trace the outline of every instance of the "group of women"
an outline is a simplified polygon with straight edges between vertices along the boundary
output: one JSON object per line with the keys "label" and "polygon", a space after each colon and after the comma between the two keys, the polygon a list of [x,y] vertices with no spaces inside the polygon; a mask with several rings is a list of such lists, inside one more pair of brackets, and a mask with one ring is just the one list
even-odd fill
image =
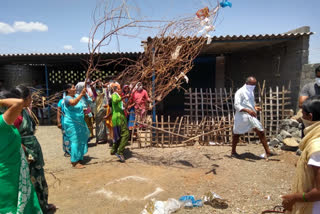
{"label": "group of women", "polygon": [[[0,152],[0,213],[46,213],[57,208],[53,205],[48,203],[48,188],[43,167],[44,167],[44,161],[41,147],[35,135],[35,130],[37,122],[37,118],[32,112],[30,107],[32,100],[30,91],[27,87],[20,85],[10,91],[0,91],[0,133],[1,137]],[[117,155],[123,163],[124,159],[123,153],[124,149],[127,144],[130,135],[127,124],[129,114],[125,115],[125,105],[128,109],[130,94],[127,86],[123,91],[118,83],[112,82],[103,86],[107,89],[94,90],[94,96],[92,100],[87,91],[84,85],[76,87],[73,85],[67,85],[65,89],[66,94],[60,101],[58,105],[59,109],[58,125],[63,131],[63,148],[66,154],[70,155],[72,166],[76,168],[83,168],[83,158],[88,149],[88,139],[90,139],[90,132],[87,124],[85,121],[85,115],[92,113],[88,109],[89,105],[96,101],[96,110],[97,142],[105,141],[108,127],[109,136],[113,138],[113,142],[111,153]],[[133,104],[129,109],[131,117],[134,117]]]}
{"label": "group of women", "polygon": [[1,137],[0,152],[0,213],[46,213],[50,210],[55,210],[56,206],[48,204],[48,186],[46,181],[43,167],[44,163],[41,147],[35,135],[35,127],[37,120],[29,107],[32,100],[30,91],[27,87],[20,85],[10,91],[0,91],[0,133]]}
{"label": "group of women", "polygon": [[80,169],[84,168],[83,161],[83,156],[88,152],[88,143],[93,135],[93,125],[89,120],[95,118],[96,134],[96,143],[104,143],[108,141],[108,137],[113,140],[111,154],[117,156],[121,162],[125,161],[123,154],[125,147],[128,143],[130,132],[134,125],[135,115],[135,104],[132,94],[132,90],[128,85],[124,85],[122,90],[119,83],[113,81],[103,84],[98,80],[91,83],[80,82],[76,85],[68,84],[65,89],[65,94],[58,104],[58,112],[57,116],[58,126],[62,130],[63,136],[63,149],[66,157],[70,156],[71,160],[72,166]]}

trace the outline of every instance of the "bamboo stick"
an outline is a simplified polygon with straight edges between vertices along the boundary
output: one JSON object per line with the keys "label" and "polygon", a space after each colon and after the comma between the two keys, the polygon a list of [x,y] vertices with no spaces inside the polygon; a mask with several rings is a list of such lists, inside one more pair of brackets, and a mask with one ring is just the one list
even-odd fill
{"label": "bamboo stick", "polygon": [[215,132],[218,132],[229,127],[229,126],[221,128],[214,130],[213,130],[209,132],[204,133],[191,138],[182,142],[183,144],[187,144],[186,143],[196,139],[202,136],[205,136],[211,134]]}
{"label": "bamboo stick", "polygon": [[[270,124],[269,131],[269,137],[271,137],[272,133],[273,118],[273,103],[271,98],[270,100],[270,118],[271,116],[270,121],[270,122],[269,126]],[[270,87],[269,91],[270,89],[270,99],[272,96],[272,88]]]}
{"label": "bamboo stick", "polygon": [[[168,129],[170,133],[170,128],[171,128],[170,124],[171,120],[170,115],[168,115]],[[169,132],[168,141],[169,149],[171,146],[171,135]]]}
{"label": "bamboo stick", "polygon": [[[158,148],[159,146],[159,134],[158,130],[156,130],[156,142]],[[156,115],[156,125],[157,129],[159,127],[158,119],[158,115]]]}
{"label": "bamboo stick", "polygon": [[204,113],[203,100],[203,92],[202,88],[200,88],[200,92],[201,102],[201,113],[202,119],[204,117]]}
{"label": "bamboo stick", "polygon": [[179,137],[188,138],[190,138],[184,135],[179,134],[168,131],[164,129],[151,126],[151,125],[140,122],[137,122],[138,124],[143,125],[151,129],[154,129],[159,131],[162,132],[178,136]]}
{"label": "bamboo stick", "polygon": [[214,116],[213,104],[212,99],[213,99],[212,94],[212,90],[210,87],[209,91],[210,95],[210,100],[211,114],[213,118]]}
{"label": "bamboo stick", "polygon": [[[164,130],[164,123],[163,125],[164,122],[164,118],[162,114],[161,116],[161,129]],[[161,139],[162,149],[164,146],[164,133],[160,133],[162,134]]]}
{"label": "bamboo stick", "polygon": [[197,92],[197,88],[195,88],[195,108],[196,112],[195,113],[196,119],[196,123],[198,123],[198,101]]}

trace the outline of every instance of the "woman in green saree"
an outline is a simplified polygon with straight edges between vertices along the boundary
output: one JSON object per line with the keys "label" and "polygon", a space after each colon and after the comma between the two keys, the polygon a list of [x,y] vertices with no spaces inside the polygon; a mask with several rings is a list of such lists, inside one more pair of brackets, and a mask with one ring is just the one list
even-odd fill
{"label": "woman in green saree", "polygon": [[[36,124],[34,118],[33,120],[31,116],[32,114],[30,109],[27,108],[22,111],[22,121],[20,126],[18,129],[21,136],[21,142],[24,147],[26,157],[29,164],[30,173],[31,181],[34,187],[37,194],[39,203],[43,213],[47,213],[48,210],[55,210],[55,206],[51,204],[48,204],[48,187],[45,176],[43,168],[45,164],[43,158],[42,150],[40,145],[36,137],[34,136]],[[30,91],[27,87],[20,85],[13,89],[11,92],[19,98],[24,99],[31,95]]]}
{"label": "woman in green saree", "polygon": [[42,212],[35,192],[32,184],[30,180],[28,163],[21,145],[21,138],[19,133],[13,124],[19,115],[20,115],[23,108],[29,106],[31,102],[31,95],[26,99],[16,99],[12,98],[6,99],[1,99],[2,98],[7,98],[4,91],[0,95],[0,104],[1,109],[0,114],[0,137],[1,135],[0,151],[0,213],[24,214],[41,214]]}

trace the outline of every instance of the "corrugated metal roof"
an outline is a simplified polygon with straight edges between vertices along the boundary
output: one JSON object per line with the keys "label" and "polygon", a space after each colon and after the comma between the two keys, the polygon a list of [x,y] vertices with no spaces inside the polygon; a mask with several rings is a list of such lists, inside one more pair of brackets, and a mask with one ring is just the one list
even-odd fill
{"label": "corrugated metal roof", "polygon": [[268,34],[250,35],[238,35],[240,36],[235,35],[229,36],[231,35],[221,36],[215,36],[212,38],[212,42],[217,41],[221,41],[244,40],[256,40],[276,39],[296,38],[298,37],[305,36],[309,36],[315,33],[311,32],[306,32],[304,33],[292,33],[274,34]]}
{"label": "corrugated metal roof", "polygon": [[[304,36],[309,36],[315,33],[313,32],[305,32],[301,33],[290,33],[274,34],[270,34],[248,35],[234,35],[216,36],[212,37],[212,43],[224,41],[241,41],[262,40],[270,40],[285,39],[296,38]],[[0,57],[17,57],[22,56],[20,57],[37,56],[89,56],[89,53],[23,53],[21,54],[0,54]],[[141,52],[102,52],[98,54],[107,57],[128,56],[137,56],[143,53]],[[200,37],[192,37],[196,39]],[[146,43],[146,41],[142,41],[142,43]],[[170,38],[169,36],[168,39]],[[151,39],[153,38],[148,38]]]}
{"label": "corrugated metal roof", "polygon": [[[88,56],[91,54],[87,53],[24,53],[20,54],[0,54],[0,57],[17,57],[22,56],[20,57],[33,56]],[[110,57],[125,56],[137,56],[143,53],[141,52],[102,52],[97,54],[105,56],[107,57],[110,56]]]}
{"label": "corrugated metal roof", "polygon": [[[217,41],[241,41],[260,40],[268,40],[285,39],[296,38],[304,36],[309,36],[315,33],[313,32],[305,32],[301,33],[292,33],[272,34],[268,34],[248,35],[233,35],[217,36],[213,36],[212,39],[212,43],[216,42]],[[189,38],[198,39],[202,37],[180,37],[182,38],[186,38],[191,39]],[[156,38],[159,39],[159,37],[157,37],[153,38],[149,37],[148,40],[151,40]],[[170,39],[175,37],[167,37],[167,39]],[[142,41],[142,43],[147,43],[147,41]]]}

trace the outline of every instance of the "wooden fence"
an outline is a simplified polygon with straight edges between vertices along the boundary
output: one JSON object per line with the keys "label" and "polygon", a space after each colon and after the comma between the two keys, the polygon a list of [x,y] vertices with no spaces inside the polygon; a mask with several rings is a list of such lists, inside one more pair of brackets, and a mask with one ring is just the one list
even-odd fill
{"label": "wooden fence", "polygon": [[[176,118],[171,118],[169,115],[165,118],[162,114],[162,116],[156,118],[156,122],[152,124],[150,116],[147,123],[142,127],[138,127],[132,130],[131,137],[131,147],[136,148],[148,147],[152,146],[165,148],[166,147],[175,147],[193,145],[197,142],[201,145],[208,145],[210,142],[216,145],[220,145],[224,144],[229,143],[231,135],[231,130],[232,126],[229,122],[225,117],[204,118],[198,123],[191,121],[189,116],[178,117]],[[134,122],[138,123],[137,121]]]}
{"label": "wooden fence", "polygon": [[[165,117],[164,116],[156,117],[156,122],[152,122],[150,115],[147,121],[143,128],[139,126],[132,131],[131,140],[131,147],[137,148],[153,146],[158,147],[172,147],[192,145],[197,142],[201,145],[215,145],[230,144],[232,139],[232,132],[234,113],[234,96],[235,90],[225,89],[190,89],[185,94],[185,116],[181,117],[173,118],[169,116]],[[268,88],[260,91],[255,95],[256,103],[261,106],[262,110],[258,115],[258,118],[262,123],[269,138],[278,134],[280,121],[290,116],[288,106],[290,106],[290,91],[284,87]],[[241,137],[243,141],[250,142],[259,139],[253,131]]]}
{"label": "wooden fence", "polygon": [[[234,106],[234,96],[235,92],[231,89],[190,89],[185,95],[185,112],[194,121],[199,121],[205,117],[215,117],[219,116],[226,117],[231,124],[235,113]],[[258,115],[258,118],[263,125],[267,135],[269,137],[277,135],[279,132],[279,124],[281,120],[287,118],[289,115],[290,110],[287,108],[291,105],[290,90],[285,88],[284,86],[278,87],[272,88],[265,88],[263,91],[261,90],[255,94],[256,102],[257,105],[261,106],[262,110]],[[257,137],[254,133],[248,133],[245,139],[248,141]]]}

